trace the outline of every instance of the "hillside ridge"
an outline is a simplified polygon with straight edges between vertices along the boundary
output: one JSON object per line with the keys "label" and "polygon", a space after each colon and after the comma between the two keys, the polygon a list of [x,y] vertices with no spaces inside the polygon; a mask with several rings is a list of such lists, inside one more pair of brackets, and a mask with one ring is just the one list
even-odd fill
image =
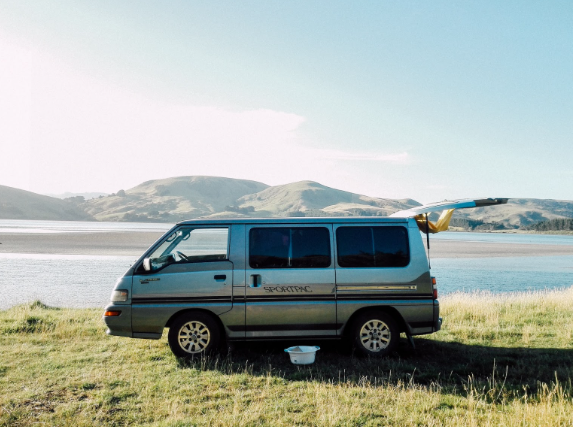
{"label": "hillside ridge", "polygon": [[94,220],[94,218],[76,203],[68,200],[63,200],[53,197],[42,195],[28,191],[7,186],[0,185],[0,219],[44,220],[68,220],[72,221],[89,220]]}
{"label": "hillside ridge", "polygon": [[[314,181],[307,180],[272,186],[257,181],[208,176],[178,176],[169,178],[149,180],[127,190],[120,190],[116,193],[87,200],[79,196],[61,199],[0,185],[0,219],[77,220],[154,222],[174,222],[196,218],[338,216],[386,216],[421,204],[410,198],[398,199],[377,198],[333,188]],[[526,228],[545,221],[573,218],[573,201],[548,199],[514,198],[504,205],[455,211],[451,225],[458,229],[481,230]]]}

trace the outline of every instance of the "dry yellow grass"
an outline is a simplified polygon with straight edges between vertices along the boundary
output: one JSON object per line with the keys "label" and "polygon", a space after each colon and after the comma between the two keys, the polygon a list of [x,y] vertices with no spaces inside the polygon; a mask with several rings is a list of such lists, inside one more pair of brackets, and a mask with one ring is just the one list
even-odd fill
{"label": "dry yellow grass", "polygon": [[382,360],[357,358],[349,350],[334,343],[323,342],[315,364],[305,367],[291,365],[283,350],[284,344],[239,344],[230,354],[187,362],[174,359],[165,340],[145,341],[105,336],[100,310],[49,309],[39,304],[16,307],[0,313],[0,425],[136,425],[181,426],[193,425],[354,426],[392,425],[409,426],[476,426],[573,425],[573,354],[571,339],[573,290],[567,290],[514,295],[474,294],[452,294],[440,300],[445,321],[442,332],[416,340],[417,350],[411,350],[404,339],[396,355]]}
{"label": "dry yellow grass", "polygon": [[573,287],[567,289],[501,294],[495,294],[487,292],[465,293],[452,293],[441,300],[442,314],[447,321],[447,327],[440,335],[440,340],[462,340],[474,343],[484,343],[495,346],[508,344],[539,347],[546,343],[553,348],[571,348],[571,340],[573,329],[573,317],[570,312],[573,307]]}

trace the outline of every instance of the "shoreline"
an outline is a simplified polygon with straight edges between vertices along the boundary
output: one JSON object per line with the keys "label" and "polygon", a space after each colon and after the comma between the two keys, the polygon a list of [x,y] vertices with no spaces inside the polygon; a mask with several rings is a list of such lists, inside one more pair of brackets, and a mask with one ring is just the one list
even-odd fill
{"label": "shoreline", "polygon": [[573,246],[565,245],[530,244],[510,243],[472,242],[448,240],[435,240],[430,242],[430,258],[481,258],[504,257],[529,257],[552,256],[573,256]]}
{"label": "shoreline", "polygon": [[568,236],[573,235],[573,231],[563,230],[559,231],[555,230],[541,231],[530,230],[516,229],[488,230],[469,230],[458,227],[451,227],[445,232],[458,233],[463,232],[467,233],[500,234],[518,234],[541,235],[561,235]]}
{"label": "shoreline", "polygon": [[[160,231],[155,232],[127,231],[99,231],[96,232],[36,233],[0,233],[0,253],[70,255],[139,256],[159,238],[164,234]],[[435,239],[430,242],[430,258],[472,258],[546,256],[573,255],[573,245],[556,245],[488,242],[470,242],[446,239],[442,240]]]}

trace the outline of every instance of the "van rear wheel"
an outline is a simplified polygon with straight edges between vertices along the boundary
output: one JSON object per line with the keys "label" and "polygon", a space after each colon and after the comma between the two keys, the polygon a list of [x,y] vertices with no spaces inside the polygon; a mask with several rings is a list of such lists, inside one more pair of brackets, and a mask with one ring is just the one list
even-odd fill
{"label": "van rear wheel", "polygon": [[354,348],[361,354],[378,357],[386,356],[392,353],[398,344],[399,338],[399,332],[396,322],[392,316],[383,312],[369,311],[359,315],[355,320],[352,330],[352,339]]}
{"label": "van rear wheel", "polygon": [[170,327],[168,338],[169,345],[172,351],[177,357],[190,358],[207,354],[218,348],[220,341],[220,329],[215,320],[210,316],[204,313],[199,312],[195,313],[186,313],[176,318]]}

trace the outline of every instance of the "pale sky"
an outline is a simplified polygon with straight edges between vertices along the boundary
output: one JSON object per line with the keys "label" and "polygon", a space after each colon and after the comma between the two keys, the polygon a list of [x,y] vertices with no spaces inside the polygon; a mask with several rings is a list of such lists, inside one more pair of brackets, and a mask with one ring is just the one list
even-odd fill
{"label": "pale sky", "polygon": [[526,197],[573,200],[573,2],[567,1],[268,1],[10,1],[0,0],[0,184],[41,193],[86,192],[117,192],[147,180],[185,175],[208,175],[257,180],[272,185],[304,180],[375,197],[413,198],[421,202],[470,197]]}

